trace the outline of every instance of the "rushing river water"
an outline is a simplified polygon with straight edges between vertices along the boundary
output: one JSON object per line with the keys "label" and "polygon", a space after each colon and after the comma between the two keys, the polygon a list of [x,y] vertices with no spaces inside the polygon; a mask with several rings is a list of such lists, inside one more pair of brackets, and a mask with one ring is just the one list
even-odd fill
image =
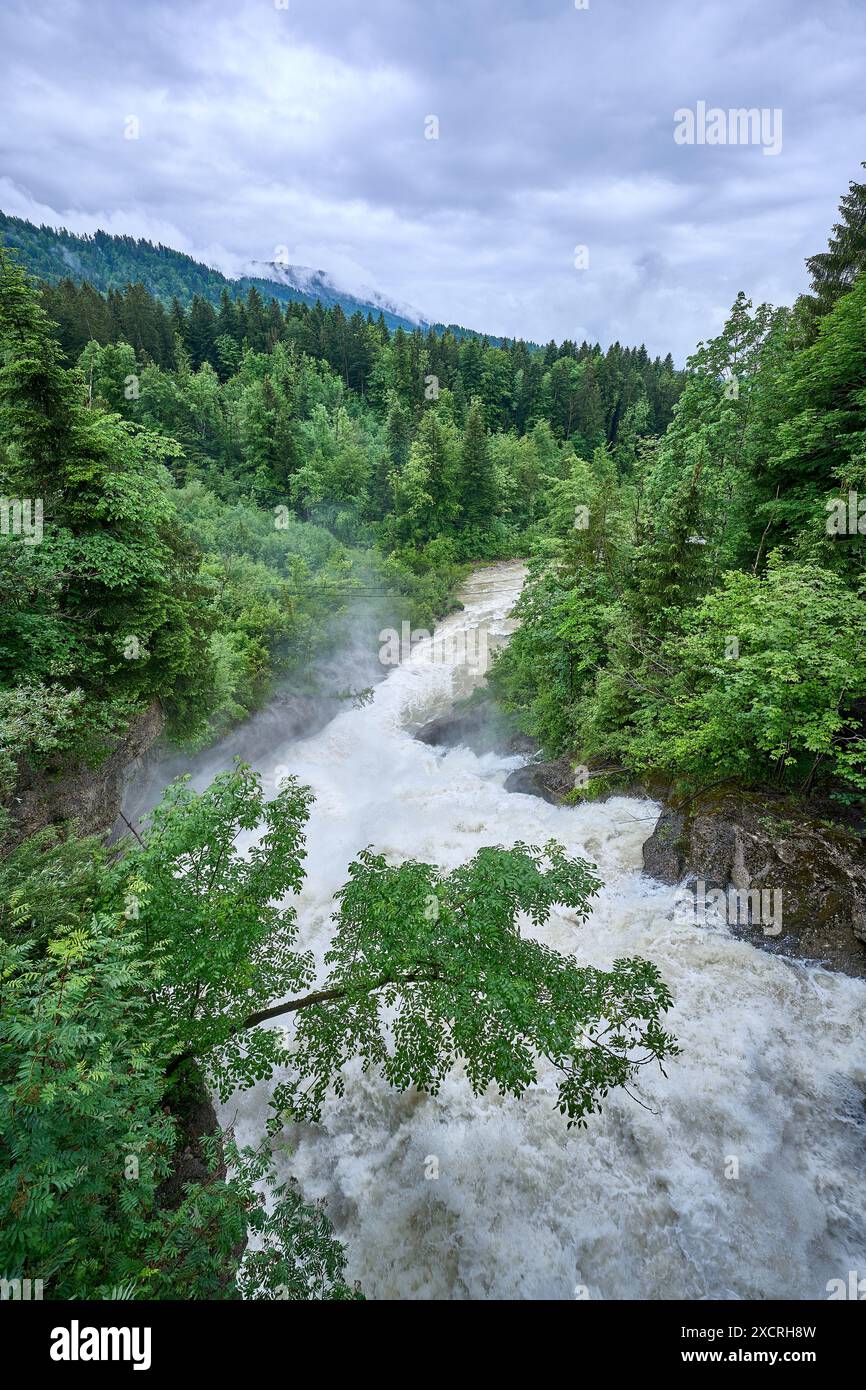
{"label": "rushing river water", "polygon": [[[585,1130],[568,1132],[554,1107],[555,1083],[547,1069],[524,1100],[474,1096],[461,1073],[452,1074],[436,1098],[393,1092],[374,1076],[351,1069],[344,1097],[328,1102],[321,1125],[292,1127],[288,1165],[309,1201],[322,1198],[349,1255],[349,1277],[360,1280],[368,1297],[392,1299],[827,1298],[827,1280],[866,1274],[865,984],[757,950],[724,927],[691,926],[674,916],[674,892],[641,876],[641,849],[658,809],[650,802],[624,798],[569,809],[503,790],[504,779],[521,759],[428,747],[411,736],[420,724],[445,711],[479,679],[471,664],[478,644],[462,635],[483,630],[493,645],[511,630],[508,616],[524,576],[519,564],[503,564],[476,571],[463,594],[465,609],[437,629],[435,648],[423,643],[377,687],[372,704],[342,712],[317,734],[248,754],[267,779],[286,767],[316,792],[308,832],[307,880],[297,903],[303,944],[322,956],[332,933],[332,899],[357,851],[369,844],[391,857],[416,857],[451,869],[484,845],[557,840],[598,865],[605,887],[583,927],[566,911],[554,914],[540,935],[550,944],[600,968],[622,955],[640,955],[658,963],[676,1001],[666,1021],[683,1050],[662,1075],[643,1069],[633,1098],[616,1092]],[[262,1134],[267,1087],[237,1096],[220,1114],[244,1142]]]}

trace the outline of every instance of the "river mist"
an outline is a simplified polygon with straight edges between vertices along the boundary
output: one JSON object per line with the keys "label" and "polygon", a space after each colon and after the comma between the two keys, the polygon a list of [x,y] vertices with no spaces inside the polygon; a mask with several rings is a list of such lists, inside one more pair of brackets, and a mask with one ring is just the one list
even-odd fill
{"label": "river mist", "polygon": [[[691,925],[675,912],[676,892],[641,875],[641,848],[659,808],[652,802],[621,797],[569,809],[505,791],[502,783],[521,758],[428,747],[412,737],[419,725],[444,712],[483,677],[461,657],[478,649],[460,635],[483,630],[491,647],[507,638],[524,568],[508,562],[475,571],[461,596],[465,605],[377,685],[372,701],[359,709],[344,705],[321,727],[287,734],[278,703],[193,765],[193,782],[202,786],[237,753],[258,767],[271,794],[287,770],[316,793],[307,832],[307,879],[297,899],[301,945],[322,959],[332,932],[333,897],[357,852],[369,844],[395,861],[411,856],[451,869],[485,845],[556,840],[597,865],[605,884],[589,920],[581,927],[567,910],[554,914],[539,935],[557,949],[603,969],[619,956],[640,955],[657,962],[676,1000],[666,1022],[683,1048],[664,1076],[646,1070],[633,1094],[614,1093],[586,1130],[568,1132],[555,1107],[555,1079],[543,1063],[539,1083],[522,1101],[473,1095],[464,1077],[455,1071],[435,1098],[395,1091],[351,1065],[344,1097],[328,1101],[320,1126],[287,1126],[280,1173],[296,1177],[308,1202],[322,1199],[349,1255],[349,1278],[360,1280],[367,1297],[389,1299],[614,1299],[827,1298],[826,1282],[866,1268],[863,1088],[866,1081],[863,1029],[866,983],[757,950],[727,928]],[[262,1133],[270,1087],[262,1085],[221,1106],[220,1117],[246,1143]],[[160,774],[149,778],[149,801]]]}

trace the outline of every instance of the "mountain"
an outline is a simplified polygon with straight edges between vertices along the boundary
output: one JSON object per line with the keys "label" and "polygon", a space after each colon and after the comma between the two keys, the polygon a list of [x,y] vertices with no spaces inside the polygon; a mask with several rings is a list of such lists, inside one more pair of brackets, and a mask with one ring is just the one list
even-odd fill
{"label": "mountain", "polygon": [[281,303],[304,302],[312,307],[318,301],[327,309],[339,303],[348,318],[357,312],[383,318],[389,330],[432,330],[438,334],[450,333],[459,341],[470,338],[485,341],[491,346],[502,346],[509,340],[454,324],[431,323],[408,305],[396,303],[375,290],[363,290],[359,295],[342,288],[326,271],[266,261],[249,261],[246,274],[234,279],[180,251],[145,239],[99,231],[83,236],[0,212],[0,246],[14,250],[21,264],[34,277],[53,284],[67,278],[77,282],[87,281],[103,293],[139,282],[167,305],[175,298],[186,308],[196,294],[217,305],[224,288],[233,297],[244,297],[253,284],[267,301],[272,297]]}
{"label": "mountain", "polygon": [[370,311],[410,327],[430,328],[430,322],[409,305],[399,303],[368,287],[363,287],[357,295],[341,286],[327,271],[277,262],[250,261],[247,268],[248,274],[258,283],[275,284],[286,287],[312,303],[318,298],[325,308],[339,302],[348,314],[359,309],[365,314]]}
{"label": "mountain", "polygon": [[254,284],[266,300],[274,298],[281,302],[304,302],[312,306],[319,300],[325,308],[339,304],[348,317],[357,312],[377,318],[380,312],[390,330],[400,326],[408,331],[429,325],[414,311],[394,304],[374,290],[366,299],[344,290],[324,271],[267,262],[250,262],[248,274],[233,280],[186,254],[144,239],[112,235],[100,230],[91,235],[80,235],[43,225],[39,226],[0,211],[0,245],[14,250],[23,265],[33,276],[53,284],[65,278],[89,282],[102,293],[139,282],[167,304],[175,297],[186,307],[196,294],[216,304],[225,288],[234,297],[243,297]]}

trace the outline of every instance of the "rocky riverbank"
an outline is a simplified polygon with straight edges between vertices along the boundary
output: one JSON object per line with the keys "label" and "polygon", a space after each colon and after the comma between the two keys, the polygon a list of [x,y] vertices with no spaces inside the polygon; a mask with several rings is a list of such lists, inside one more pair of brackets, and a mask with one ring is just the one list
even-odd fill
{"label": "rocky riverbank", "polygon": [[[594,801],[616,794],[643,797],[663,803],[655,826],[643,847],[644,873],[662,883],[681,886],[686,893],[709,896],[721,889],[734,911],[727,918],[733,929],[762,949],[814,962],[854,976],[866,977],[866,843],[858,827],[840,824],[830,803],[742,791],[705,794],[680,803],[663,784],[637,784],[622,775],[601,767],[582,770],[584,786],[599,778]],[[508,775],[504,786],[511,792],[538,796],[552,804],[574,803],[578,778],[571,759],[541,760],[536,742],[519,732],[484,691],[420,729],[415,737],[433,746],[448,747],[464,744],[477,753],[526,754],[527,761]],[[765,921],[760,907],[773,905],[773,922]]]}
{"label": "rocky riverbank", "polygon": [[683,806],[665,805],[643,850],[644,872],[666,884],[681,884],[689,892],[702,886],[705,894],[721,888],[732,903],[760,893],[764,902],[778,903],[778,931],[765,920],[754,921],[754,912],[737,912],[737,930],[760,947],[814,961],[849,974],[866,977],[866,849],[862,835],[826,817],[820,804],[747,792],[699,796]]}
{"label": "rocky riverbank", "polygon": [[162,735],[165,720],[161,705],[155,700],[113,744],[108,753],[95,768],[80,764],[56,766],[33,772],[22,758],[18,771],[18,780],[8,808],[10,819],[10,846],[22,841],[50,825],[74,823],[78,834],[83,836],[100,833],[109,829],[119,814],[125,784],[131,769],[136,767]]}

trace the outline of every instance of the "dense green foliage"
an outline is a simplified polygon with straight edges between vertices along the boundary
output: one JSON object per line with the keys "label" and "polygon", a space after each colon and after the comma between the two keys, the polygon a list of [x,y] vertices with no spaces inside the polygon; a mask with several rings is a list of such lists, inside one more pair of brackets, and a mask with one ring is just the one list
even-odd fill
{"label": "dense green foliage", "polygon": [[552,518],[554,534],[541,548],[519,608],[523,622],[494,675],[503,698],[552,753],[569,753],[602,774],[606,769],[663,775],[693,789],[723,781],[806,791],[819,785],[844,801],[861,801],[866,788],[866,600],[864,574],[866,520],[859,493],[866,483],[866,277],[863,260],[866,184],[852,184],[828,255],[812,259],[813,291],[790,310],[755,309],[741,293],[721,334],[695,351],[673,420],[661,440],[640,442],[631,468],[601,450],[575,463]]}
{"label": "dense green foliage", "polygon": [[[518,607],[523,622],[495,668],[499,695],[546,747],[607,771],[662,775],[689,790],[724,781],[807,792],[818,785],[849,804],[866,795],[866,596],[864,590],[866,451],[866,185],[852,184],[827,256],[812,258],[813,292],[788,310],[737,300],[725,328],[691,357],[685,380],[641,350],[495,344],[451,333],[408,333],[334,307],[266,304],[254,285],[242,300],[195,293],[168,308],[139,285],[107,294],[65,281],[36,295],[8,257],[0,262],[0,464],[4,497],[44,499],[44,531],[36,544],[7,524],[0,536],[2,780],[8,805],[22,769],[94,760],[136,713],[159,700],[178,739],[204,740],[256,708],[278,677],[298,673],[354,594],[378,593],[375,616],[440,613],[465,561],[532,552],[531,578]],[[301,890],[309,793],[290,777],[272,800],[242,765],[198,795],[182,780],[169,789],[138,841],[110,848],[55,826],[18,845],[9,837],[0,870],[0,1266],[8,1277],[44,1278],[53,1297],[353,1298],[329,1220],[276,1176],[286,1123],[315,1121],[353,1063],[377,1070],[392,1086],[434,1094],[455,1065],[475,1090],[522,1096],[547,1061],[558,1073],[558,1104],[568,1124],[583,1124],[609,1091],[677,1052],[661,1020],[672,999],[653,964],[628,958],[598,971],[545,947],[525,931],[563,903],[584,921],[599,883],[592,867],[556,846],[488,847],[450,874],[418,862],[391,863],[371,846],[349,866],[323,967],[298,946],[292,895]],[[176,1168],[187,1116],[206,1084],[224,1096],[274,1077],[271,1117],[256,1146],[239,1152],[231,1133],[200,1140],[211,1171],[183,1180]]]}
{"label": "dense green foliage", "polygon": [[[598,883],[590,865],[568,860],[558,846],[489,848],[449,876],[413,862],[392,866],[370,849],[349,868],[321,981],[308,954],[296,949],[294,909],[276,905],[301,888],[307,792],[290,781],[270,802],[243,766],[196,796],[183,781],[170,788],[138,842],[111,847],[54,825],[19,844],[8,816],[0,872],[0,1267],[8,1278],[43,1278],[50,1297],[349,1298],[344,1254],[325,1217],[275,1176],[286,1121],[313,1120],[355,1057],[396,1086],[435,1093],[448,1069],[461,1064],[473,1089],[522,1096],[545,1058],[559,1073],[559,1106],[568,1124],[582,1124],[611,1088],[676,1051],[660,1020],[671,998],[651,963],[621,959],[607,972],[579,966],[521,933],[521,914],[539,926],[558,902],[585,918]],[[37,298],[13,260],[0,256],[0,481],[6,501],[40,502],[39,536],[7,508],[0,540],[0,799],[11,812],[22,775],[48,775],[98,761],[135,716],[158,701],[174,738],[200,744],[257,708],[279,679],[308,680],[313,657],[363,605],[370,629],[441,614],[466,560],[520,553],[558,517],[583,446],[632,468],[641,442],[668,413],[679,386],[671,365],[628,350],[491,344],[451,333],[422,335],[320,307],[265,305],[254,285],[243,300],[192,295],[168,309],[139,284],[106,294],[66,281]],[[239,1151],[231,1134],[200,1136],[203,1172],[185,1172],[189,1120],[207,1085],[224,1095],[269,1078],[280,1067],[271,1122],[255,1148]],[[238,836],[256,832],[255,847],[240,854]]]}
{"label": "dense green foliage", "polygon": [[[338,304],[344,312],[371,312],[372,306],[365,301],[335,290],[322,276],[315,276],[315,292],[302,290],[273,279],[250,276],[231,281],[215,269],[169,247],[140,238],[113,235],[99,230],[92,235],[77,235],[66,230],[36,225],[0,211],[0,243],[13,250],[29,272],[50,284],[70,280],[109,295],[130,285],[142,287],[167,304],[174,299],[187,306],[196,295],[216,304],[224,291],[231,295],[246,295],[250,288],[284,303],[322,304],[328,308]],[[390,327],[412,327],[408,320],[388,310],[382,317]],[[93,306],[96,301],[91,293],[87,301]]]}
{"label": "dense green foliage", "polygon": [[212,737],[259,706],[271,690],[335,637],[334,623],[363,595],[369,628],[428,621],[447,607],[449,591],[465,560],[521,553],[543,527],[549,494],[572,467],[576,446],[606,444],[629,466],[640,440],[668,416],[679,387],[673,368],[638,351],[550,345],[543,353],[518,342],[502,348],[449,333],[409,334],[336,307],[266,304],[253,285],[241,301],[224,292],[217,309],[195,292],[186,311],[176,299],[170,311],[139,284],[102,296],[89,284],[44,286],[40,309],[12,258],[0,257],[0,486],[5,497],[39,499],[45,514],[41,544],[25,544],[5,526],[0,537],[0,581],[7,599],[0,631],[0,800],[9,796],[22,757],[34,768],[59,765],[67,751],[96,761],[133,717],[157,699],[168,716],[171,735],[191,745]]}
{"label": "dense green foliage", "polygon": [[278,348],[273,370],[304,399],[297,412],[298,450],[309,450],[293,491],[308,505],[296,509],[276,481],[281,432],[268,415],[269,357],[247,353],[231,388],[221,386],[212,371],[165,373],[152,364],[140,368],[129,344],[87,347],[80,369],[68,368],[43,312],[14,264],[4,258],[0,267],[0,489],[4,499],[20,499],[44,512],[38,543],[31,543],[5,511],[0,542],[0,582],[4,600],[0,622],[0,801],[9,797],[21,757],[36,767],[60,763],[67,752],[95,762],[131,719],[156,699],[166,709],[174,736],[190,741],[211,737],[258,706],[279,678],[290,675],[335,633],[332,623],[360,591],[383,595],[369,620],[428,619],[444,606],[455,568],[453,554],[413,550],[406,557],[377,550],[346,496],[320,511],[330,529],[309,518],[324,475],[346,477],[376,435],[375,421],[356,421],[346,408],[344,387],[326,369]]}
{"label": "dense green foliage", "polygon": [[[292,1186],[278,1186],[271,1163],[287,1118],[316,1119],[328,1088],[341,1089],[343,1067],[358,1055],[396,1087],[435,1093],[446,1071],[460,1061],[476,1094],[490,1085],[519,1097],[533,1081],[540,1057],[550,1058],[560,1072],[559,1106],[570,1123],[581,1123],[613,1085],[626,1085],[637,1069],[677,1050],[658,1020],[672,1001],[654,966],[639,960],[617,960],[609,973],[582,966],[520,934],[518,912],[541,925],[555,902],[567,904],[583,919],[599,883],[588,864],[568,860],[557,846],[486,849],[449,876],[412,861],[395,868],[368,851],[359,858],[341,895],[326,977],[317,988],[313,958],[295,948],[295,911],[273,905],[301,886],[308,793],[291,780],[268,802],[252,770],[240,766],[197,796],[183,781],[171,786],[140,843],[94,873],[88,844],[44,842],[18,858],[16,903],[4,916],[0,962],[0,1264],[9,1277],[42,1277],[52,1296],[227,1297],[238,1287],[245,1297],[351,1297],[343,1278],[344,1258],[323,1214],[305,1206]],[[198,1067],[224,1095],[268,1077],[278,1063],[289,1076],[274,1089],[272,1119],[257,1149],[242,1152],[226,1137],[229,1173],[186,1183],[170,1200],[166,1188],[179,1138],[176,1114]],[[297,1030],[252,1027],[264,1019],[298,1015]],[[259,828],[262,836],[246,856],[236,846],[239,833]],[[54,882],[49,906],[38,896],[48,876]],[[206,1142],[214,1169],[219,1157],[216,1139]],[[247,1229],[255,1245],[242,1253]]]}

